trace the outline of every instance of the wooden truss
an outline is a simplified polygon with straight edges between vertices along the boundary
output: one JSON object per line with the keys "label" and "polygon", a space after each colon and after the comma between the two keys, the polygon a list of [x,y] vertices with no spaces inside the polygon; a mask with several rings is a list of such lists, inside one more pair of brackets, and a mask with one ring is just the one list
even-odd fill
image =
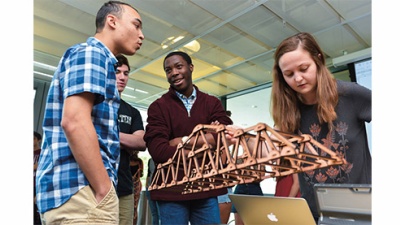
{"label": "wooden truss", "polygon": [[[153,190],[166,188],[186,194],[212,190],[225,187],[230,187],[238,184],[259,181],[269,178],[283,176],[295,173],[308,171],[335,165],[340,165],[346,163],[344,159],[308,135],[297,135],[285,133],[275,130],[264,123],[259,123],[249,128],[233,130],[222,125],[210,125],[198,124],[187,138],[195,141],[190,146],[188,141],[178,145],[175,155],[166,162],[158,165],[148,190]],[[205,133],[214,133],[217,137],[216,146],[210,146],[205,137]],[[233,145],[228,143],[225,134],[227,130],[232,130],[237,141]],[[195,147],[200,138],[204,144],[200,147]],[[183,175],[178,176],[178,172]]]}

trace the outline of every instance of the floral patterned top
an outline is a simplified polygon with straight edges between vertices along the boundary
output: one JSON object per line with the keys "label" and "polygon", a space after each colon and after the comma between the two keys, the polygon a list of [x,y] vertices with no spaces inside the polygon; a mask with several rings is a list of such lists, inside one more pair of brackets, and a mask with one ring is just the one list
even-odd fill
{"label": "floral patterned top", "polygon": [[[313,185],[317,183],[342,183],[365,184],[371,184],[371,154],[368,144],[365,122],[371,122],[371,90],[368,89],[356,83],[342,81],[338,80],[339,103],[336,107],[337,119],[334,123],[334,130],[330,132],[326,123],[322,124],[319,123],[316,111],[316,105],[301,105],[301,121],[299,133],[306,134],[310,134],[316,140],[339,155],[346,159],[347,164],[327,167],[305,172],[299,174],[300,188],[302,197],[306,199],[315,218],[318,218],[318,213],[314,195]],[[318,152],[323,156],[325,152]]]}

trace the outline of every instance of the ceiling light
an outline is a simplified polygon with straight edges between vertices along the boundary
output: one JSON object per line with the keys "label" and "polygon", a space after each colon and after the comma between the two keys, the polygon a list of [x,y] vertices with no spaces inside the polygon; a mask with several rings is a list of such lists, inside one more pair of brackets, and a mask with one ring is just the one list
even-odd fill
{"label": "ceiling light", "polygon": [[138,92],[146,94],[149,94],[149,92],[135,88],[135,91]]}
{"label": "ceiling light", "polygon": [[46,69],[52,71],[54,71],[58,68],[54,66],[53,66],[43,63],[34,61],[34,66],[44,69]]}
{"label": "ceiling light", "polygon": [[199,51],[201,46],[200,47],[200,43],[196,40],[194,40],[190,42],[184,46],[186,48],[193,52],[197,52]]}
{"label": "ceiling light", "polygon": [[141,90],[136,88],[132,88],[132,87],[127,86],[124,88],[129,89],[133,91],[140,92],[140,93],[149,94],[147,91]]}
{"label": "ceiling light", "polygon": [[36,71],[34,71],[34,74],[40,75],[46,77],[52,78],[53,76],[48,74]]}
{"label": "ceiling light", "polygon": [[183,39],[186,36],[182,36],[174,37],[176,36],[173,36],[169,37],[166,39],[161,43],[162,49],[166,49],[167,48],[173,44],[174,44]]}
{"label": "ceiling light", "polygon": [[130,95],[122,93],[122,96],[135,99],[136,97],[137,99],[137,97]]}
{"label": "ceiling light", "polygon": [[185,37],[183,36],[178,36],[177,38],[173,39],[173,43],[175,43],[179,41]]}

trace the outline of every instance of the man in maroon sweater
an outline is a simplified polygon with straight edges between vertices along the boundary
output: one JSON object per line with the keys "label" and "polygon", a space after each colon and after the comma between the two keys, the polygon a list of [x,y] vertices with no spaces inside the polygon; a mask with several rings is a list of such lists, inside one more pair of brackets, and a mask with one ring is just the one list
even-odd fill
{"label": "man in maroon sweater", "polygon": [[[164,69],[168,81],[170,85],[169,91],[160,98],[155,101],[149,106],[146,130],[144,138],[149,152],[155,163],[164,163],[175,155],[178,143],[182,143],[182,137],[187,136],[191,134],[196,125],[201,124],[211,124],[215,122],[226,125],[232,124],[232,120],[228,117],[219,99],[200,91],[192,82],[192,73],[194,69],[190,56],[183,52],[178,51],[169,53],[164,60]],[[179,192],[166,189],[154,190],[150,191],[151,199],[156,201],[159,211],[159,216],[161,224],[208,224],[220,224],[220,219],[217,196],[228,192],[226,188],[188,194],[183,194]],[[207,140],[211,145],[215,144],[214,136],[209,133],[206,136]],[[178,173],[178,181],[183,177],[183,173]]]}

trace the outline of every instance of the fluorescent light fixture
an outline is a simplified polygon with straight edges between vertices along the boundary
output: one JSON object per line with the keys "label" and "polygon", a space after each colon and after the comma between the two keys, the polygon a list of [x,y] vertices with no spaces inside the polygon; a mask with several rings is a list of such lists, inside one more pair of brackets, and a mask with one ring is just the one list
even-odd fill
{"label": "fluorescent light fixture", "polygon": [[128,86],[126,86],[125,89],[128,89],[134,91],[135,89]]}
{"label": "fluorescent light fixture", "polygon": [[34,61],[34,68],[39,68],[43,69],[48,73],[45,73],[37,71],[34,70],[34,74],[36,74],[42,76],[47,77],[51,79],[53,78],[53,74],[48,74],[50,73],[54,73],[55,70],[56,72],[57,67],[52,66],[47,64]]}
{"label": "fluorescent light fixture", "polygon": [[139,92],[145,94],[149,94],[149,92],[143,90],[137,89],[134,90],[137,92]]}
{"label": "fluorescent light fixture", "polygon": [[130,95],[122,93],[122,96],[130,98],[136,99],[137,97]]}
{"label": "fluorescent light fixture", "polygon": [[47,77],[52,78],[53,78],[53,76],[48,74],[36,71],[34,71],[34,75],[35,74]]}
{"label": "fluorescent light fixture", "polygon": [[40,68],[49,70],[54,72],[54,71],[58,68],[47,64],[34,61],[34,66],[40,67]]}
{"label": "fluorescent light fixture", "polygon": [[166,49],[167,48],[173,44],[174,44],[179,41],[183,39],[186,36],[182,36],[174,37],[176,36],[172,36],[170,37],[169,37],[166,39],[161,43],[162,49]]}
{"label": "fluorescent light fixture", "polygon": [[138,93],[150,94],[146,91],[135,88],[132,88],[128,86],[124,87],[127,89],[129,89],[133,91],[140,92]]}
{"label": "fluorescent light fixture", "polygon": [[350,63],[362,60],[371,57],[371,48],[367,48],[356,52],[346,54],[342,56],[335,58],[332,59],[332,65],[335,67],[346,65],[349,63]]}
{"label": "fluorescent light fixture", "polygon": [[177,38],[173,39],[173,41],[171,42],[175,43],[179,41],[185,37],[183,36],[178,36]]}

